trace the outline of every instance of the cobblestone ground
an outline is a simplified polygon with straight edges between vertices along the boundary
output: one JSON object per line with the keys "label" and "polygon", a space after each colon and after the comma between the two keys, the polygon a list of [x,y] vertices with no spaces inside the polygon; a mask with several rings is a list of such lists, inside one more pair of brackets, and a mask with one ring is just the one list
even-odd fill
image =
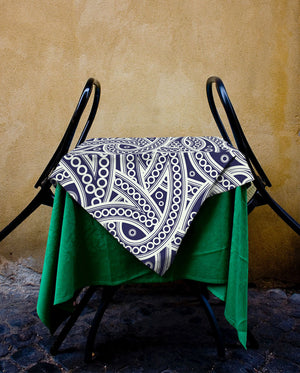
{"label": "cobblestone ground", "polygon": [[48,351],[54,339],[37,317],[36,308],[40,276],[25,265],[15,265],[9,264],[0,268],[0,372],[59,372],[154,373],[227,372],[285,373],[300,372],[300,294],[296,291],[285,291],[281,289],[249,289],[249,326],[261,346],[257,349],[244,350],[238,342],[235,331],[223,318],[224,305],[216,299],[212,298],[212,305],[225,338],[226,356],[223,360],[217,357],[214,341],[204,312],[195,296],[189,293],[184,284],[158,286],[128,286],[120,289],[104,316],[96,341],[95,358],[91,363],[85,364],[83,360],[86,335],[96,307],[97,295],[93,298],[61,347],[59,354],[54,357]]}

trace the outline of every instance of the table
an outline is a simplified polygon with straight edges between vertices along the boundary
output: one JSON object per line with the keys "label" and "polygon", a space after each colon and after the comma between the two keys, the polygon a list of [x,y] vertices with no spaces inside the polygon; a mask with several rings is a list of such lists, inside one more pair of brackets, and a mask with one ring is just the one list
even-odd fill
{"label": "table", "polygon": [[52,334],[73,308],[73,297],[77,290],[89,285],[116,285],[124,283],[140,283],[167,282],[179,279],[191,279],[209,284],[209,290],[225,302],[225,317],[236,329],[241,343],[246,348],[247,332],[248,255],[248,226],[246,192],[246,187],[239,187],[227,192],[210,197],[204,203],[184,238],[172,265],[166,273],[162,276],[154,272],[121,246],[113,236],[76,202],[59,184],[56,189],[43,270],[37,307],[39,317]]}
{"label": "table", "polygon": [[180,279],[189,279],[208,284],[211,291],[225,302],[225,317],[237,330],[241,343],[246,347],[247,329],[247,304],[248,248],[246,186],[253,178],[243,154],[220,138],[210,137],[111,138],[89,139],[64,156],[49,178],[57,184],[37,308],[39,316],[52,332],[72,310],[72,301],[76,292],[84,287],[94,285],[116,285],[135,282],[152,283],[168,282]]}

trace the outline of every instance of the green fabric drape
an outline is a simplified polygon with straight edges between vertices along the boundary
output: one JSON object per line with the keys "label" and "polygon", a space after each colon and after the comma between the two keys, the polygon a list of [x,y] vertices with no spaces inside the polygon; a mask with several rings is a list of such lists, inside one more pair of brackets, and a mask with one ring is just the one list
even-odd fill
{"label": "green fabric drape", "polygon": [[211,291],[225,302],[225,317],[237,330],[241,343],[246,347],[247,329],[248,253],[248,228],[246,196],[246,187],[239,187],[231,191],[217,195],[206,200],[190,227],[169,270],[161,277],[146,266],[121,246],[114,237],[110,234],[66,193],[61,186],[57,186],[51,220],[37,307],[38,314],[43,323],[53,332],[72,309],[72,299],[76,290],[92,285],[118,285],[126,282],[145,283],[155,283],[168,282],[180,279],[189,279],[208,283]]}

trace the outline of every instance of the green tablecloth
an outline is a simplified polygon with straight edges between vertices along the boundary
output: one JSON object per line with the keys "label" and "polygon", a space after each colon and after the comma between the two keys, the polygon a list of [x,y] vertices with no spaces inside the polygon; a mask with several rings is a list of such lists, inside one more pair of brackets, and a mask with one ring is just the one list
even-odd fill
{"label": "green tablecloth", "polygon": [[51,220],[37,307],[38,314],[43,323],[53,332],[72,309],[72,299],[76,290],[92,285],[116,285],[129,282],[144,283],[155,283],[166,282],[182,279],[189,279],[209,283],[209,290],[225,302],[225,318],[237,329],[239,340],[246,347],[247,330],[248,255],[248,225],[246,195],[246,187],[239,187],[231,191],[217,195],[206,200],[190,227],[170,269],[161,277],[146,266],[121,246],[114,237],[110,234],[66,193],[62,187],[57,186]]}

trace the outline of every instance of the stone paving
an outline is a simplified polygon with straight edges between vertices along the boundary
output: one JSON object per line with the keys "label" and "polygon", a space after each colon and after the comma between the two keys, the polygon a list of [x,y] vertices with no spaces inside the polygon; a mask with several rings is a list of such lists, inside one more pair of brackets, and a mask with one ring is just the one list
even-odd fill
{"label": "stone paving", "polygon": [[205,314],[196,297],[188,291],[184,283],[168,285],[134,285],[120,288],[105,315],[97,336],[94,360],[88,364],[83,361],[86,335],[96,307],[97,294],[92,300],[62,345],[58,355],[52,356],[48,351],[54,339],[38,318],[36,312],[40,275],[22,264],[7,264],[0,268],[0,372],[53,372],[70,372],[79,373],[92,372],[115,373],[179,373],[202,372],[218,373],[225,372],[285,373],[300,372],[300,294],[296,290],[249,288],[249,326],[259,343],[259,348],[244,350],[238,342],[234,330],[223,317],[224,304],[213,297],[211,302],[225,339],[226,357],[222,359],[217,356],[213,337]]}

